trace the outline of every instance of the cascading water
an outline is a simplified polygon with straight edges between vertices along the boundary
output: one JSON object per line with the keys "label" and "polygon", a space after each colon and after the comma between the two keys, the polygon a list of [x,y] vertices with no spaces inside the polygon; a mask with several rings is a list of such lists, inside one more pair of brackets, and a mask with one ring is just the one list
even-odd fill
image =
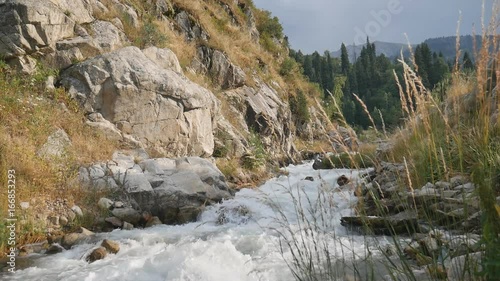
{"label": "cascading water", "polygon": [[[354,259],[358,256],[362,256],[373,241],[369,241],[364,237],[349,233],[340,223],[341,216],[353,215],[353,204],[357,201],[349,187],[337,187],[336,180],[342,173],[356,179],[359,172],[348,170],[330,170],[316,171],[312,169],[312,162],[286,168],[288,175],[272,179],[257,189],[243,189],[236,194],[235,198],[210,207],[202,214],[198,222],[176,226],[163,225],[145,229],[123,230],[97,234],[92,243],[79,245],[61,253],[38,258],[34,256],[33,266],[12,274],[1,276],[1,280],[72,280],[99,281],[103,280],[166,281],[255,281],[259,280],[280,281],[293,281],[293,275],[286,263],[292,264],[294,253],[293,248],[280,247],[280,242],[289,235],[297,233],[307,234],[307,221],[316,219],[316,224],[325,228],[323,233],[335,233],[335,236],[321,237],[321,233],[317,233],[316,239],[320,239],[330,250],[333,259]],[[85,256],[101,243],[102,239],[111,239],[120,243],[120,252],[90,264],[85,261]],[[302,235],[300,239],[304,245],[308,245],[308,235]]]}

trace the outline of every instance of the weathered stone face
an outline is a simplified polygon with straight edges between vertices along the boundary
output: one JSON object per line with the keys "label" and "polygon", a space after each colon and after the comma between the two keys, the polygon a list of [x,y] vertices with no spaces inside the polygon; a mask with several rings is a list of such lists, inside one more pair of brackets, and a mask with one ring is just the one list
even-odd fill
{"label": "weathered stone face", "polygon": [[[112,160],[105,164],[96,164],[88,168],[81,167],[80,172],[80,179],[85,186],[98,189],[103,188],[123,192],[127,195],[128,205],[134,205],[138,209],[158,218],[156,224],[160,221],[169,224],[179,224],[194,221],[201,212],[204,206],[219,202],[224,199],[231,198],[232,194],[225,180],[224,176],[217,167],[208,160],[196,157],[184,157],[176,159],[164,158],[146,159],[135,165],[133,157],[116,152]],[[117,206],[115,201],[112,212],[114,218],[107,218],[106,221],[116,227],[122,226],[122,222],[127,222],[136,225],[141,221],[150,221],[142,218],[139,212],[130,207]],[[107,200],[102,200],[102,205],[109,206]]]}
{"label": "weathered stone face", "polygon": [[207,156],[212,154],[214,145],[213,134],[213,120],[218,110],[218,101],[210,91],[188,80],[185,76],[172,70],[163,68],[151,60],[136,47],[127,47],[75,65],[62,73],[62,84],[69,89],[70,94],[77,98],[88,113],[98,112],[108,121],[125,129],[125,133],[131,135],[141,142],[144,146],[152,148],[168,156]]}
{"label": "weathered stone face", "polygon": [[194,69],[198,72],[209,76],[216,85],[220,85],[221,89],[227,89],[240,87],[245,84],[246,76],[243,70],[239,67],[233,64],[223,52],[206,46],[200,46],[197,50],[197,57],[192,64]]}
{"label": "weathered stone face", "polygon": [[291,128],[292,124],[290,111],[287,104],[278,97],[277,92],[266,84],[261,84],[258,88],[254,88],[245,86],[224,92],[234,112],[239,112],[238,117],[240,118],[232,121],[240,123],[240,127],[259,134],[262,142],[268,148],[274,148],[269,153],[277,155],[289,155],[294,152],[293,139]]}
{"label": "weathered stone face", "polygon": [[53,48],[56,42],[62,39],[73,36],[75,21],[66,16],[60,8],[51,2],[47,1],[27,0],[17,0],[13,1],[3,0],[0,3],[0,54],[6,59],[32,54],[36,52],[40,52],[45,48]]}

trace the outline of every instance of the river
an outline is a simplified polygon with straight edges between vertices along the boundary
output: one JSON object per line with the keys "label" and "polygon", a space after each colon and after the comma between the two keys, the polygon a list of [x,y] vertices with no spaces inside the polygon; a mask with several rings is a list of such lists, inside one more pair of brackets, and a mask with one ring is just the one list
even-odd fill
{"label": "river", "polygon": [[[383,237],[372,239],[347,231],[340,223],[341,216],[353,215],[353,206],[357,201],[350,187],[337,187],[336,180],[341,174],[355,179],[361,171],[343,170],[312,170],[312,162],[283,168],[288,174],[271,179],[257,189],[243,189],[236,194],[235,198],[207,208],[197,222],[175,226],[163,225],[145,229],[118,230],[108,233],[99,233],[91,243],[79,245],[61,253],[49,256],[34,257],[33,265],[8,276],[3,275],[2,280],[29,280],[100,281],[104,280],[163,281],[288,281],[295,279],[286,262],[292,264],[296,256],[308,257],[308,249],[319,249],[319,260],[327,260],[342,267],[351,260],[363,259],[365,254],[376,255],[378,246],[390,243]],[[104,239],[111,239],[120,243],[121,250],[116,255],[110,254],[105,259],[88,264],[84,257]],[[322,268],[321,261],[314,266]],[[286,241],[291,242],[292,247],[287,246]],[[327,254],[330,259],[324,259]]]}

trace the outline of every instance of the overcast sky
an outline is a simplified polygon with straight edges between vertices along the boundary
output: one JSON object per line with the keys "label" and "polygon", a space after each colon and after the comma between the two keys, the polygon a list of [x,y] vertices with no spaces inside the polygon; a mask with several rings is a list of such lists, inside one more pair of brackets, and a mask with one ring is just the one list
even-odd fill
{"label": "overcast sky", "polygon": [[[301,50],[306,53],[311,53],[316,50],[322,52],[326,50],[338,50],[342,42],[349,44],[363,42],[368,34],[371,41],[380,41],[406,43],[404,32],[408,35],[411,43],[420,43],[428,38],[455,35],[460,12],[462,11],[461,34],[472,34],[473,24],[477,24],[475,29],[479,32],[481,20],[481,0],[253,0],[257,7],[271,11],[274,16],[278,16],[290,41],[292,48]],[[493,0],[486,0],[486,10],[489,16]]]}

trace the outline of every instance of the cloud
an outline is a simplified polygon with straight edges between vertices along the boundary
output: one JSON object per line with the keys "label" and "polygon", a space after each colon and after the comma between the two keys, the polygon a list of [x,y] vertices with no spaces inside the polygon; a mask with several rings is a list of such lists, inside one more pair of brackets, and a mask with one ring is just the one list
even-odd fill
{"label": "cloud", "polygon": [[[309,53],[315,50],[337,50],[342,42],[350,44],[357,40],[357,30],[373,32],[363,32],[370,36],[372,41],[405,42],[404,33],[408,34],[413,43],[419,43],[427,38],[454,35],[458,18],[458,11],[462,10],[463,14],[462,29],[465,34],[471,33],[473,21],[478,23],[481,15],[481,4],[475,1],[463,0],[379,0],[375,1],[369,0],[312,0],[308,1],[298,0],[254,0],[256,6],[270,11],[279,18],[284,27],[285,32],[289,37],[292,47]],[[374,15],[388,10],[388,5],[396,1],[400,3],[402,11],[397,14],[391,14],[390,22],[386,24],[377,19]]]}

